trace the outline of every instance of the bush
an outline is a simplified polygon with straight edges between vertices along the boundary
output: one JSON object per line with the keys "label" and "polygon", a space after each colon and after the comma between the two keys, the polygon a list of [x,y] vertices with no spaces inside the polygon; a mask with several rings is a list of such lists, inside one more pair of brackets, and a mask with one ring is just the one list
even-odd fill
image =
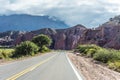
{"label": "bush", "polygon": [[45,46],[43,46],[41,50],[42,53],[47,52],[49,52],[51,50]]}
{"label": "bush", "polygon": [[4,59],[9,58],[13,55],[14,51],[14,49],[0,49],[0,59]]}
{"label": "bush", "polygon": [[45,45],[45,47],[46,47],[50,46],[52,42],[51,38],[50,38],[46,35],[41,34],[33,38],[32,42],[33,42],[40,47],[40,50],[39,51],[41,52]]}
{"label": "bush", "polygon": [[74,50],[78,52],[79,52],[83,55],[87,55],[89,57],[93,57],[94,53],[98,52],[96,51],[100,49],[101,48],[95,45],[80,45]]}
{"label": "bush", "polygon": [[119,60],[120,60],[120,51],[116,50],[109,50],[109,52],[110,52],[112,57],[111,60],[112,61],[116,60],[114,61]]}
{"label": "bush", "polygon": [[93,55],[98,51],[95,49],[89,49],[87,52],[87,56],[89,57],[93,57]]}
{"label": "bush", "polygon": [[102,49],[100,50],[98,50],[97,53],[95,53],[93,58],[98,61],[100,61],[104,63],[106,63],[110,60],[112,59],[112,54],[111,56],[112,52],[111,54],[108,50]]}
{"label": "bush", "polygon": [[96,52],[98,53],[95,53],[94,58],[96,60],[106,63],[109,61],[111,61],[120,60],[120,51],[116,50],[112,50],[108,49],[109,50],[105,49],[101,49]]}
{"label": "bush", "polygon": [[109,61],[120,60],[120,51],[112,49],[108,49],[102,48],[98,46],[94,45],[79,45],[75,50],[75,51],[79,52],[83,55],[90,57],[92,57],[96,60],[106,63]]}
{"label": "bush", "polygon": [[86,48],[87,47],[79,45],[76,50],[77,51],[81,53],[84,53]]}
{"label": "bush", "polygon": [[114,70],[120,72],[120,60],[117,61],[109,62],[108,63],[109,68]]}
{"label": "bush", "polygon": [[3,57],[2,54],[2,50],[0,48],[0,59],[4,58]]}
{"label": "bush", "polygon": [[102,48],[98,46],[94,45],[79,45],[75,50],[76,52],[80,52],[81,54],[86,56],[91,57],[95,60],[105,63],[109,64],[108,65],[110,69],[111,68],[119,72],[120,72],[120,50],[108,49]]}
{"label": "bush", "polygon": [[37,53],[39,49],[37,45],[32,42],[28,41],[24,41],[26,42],[23,42],[15,48],[15,52],[13,56],[13,57],[17,57],[29,55],[33,55]]}

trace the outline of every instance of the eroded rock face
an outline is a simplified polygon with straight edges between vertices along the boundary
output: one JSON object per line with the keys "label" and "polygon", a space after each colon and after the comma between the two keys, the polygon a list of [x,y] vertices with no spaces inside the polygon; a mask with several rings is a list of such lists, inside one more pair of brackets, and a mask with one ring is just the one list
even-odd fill
{"label": "eroded rock face", "polygon": [[18,44],[23,41],[30,40],[35,36],[39,35],[40,34],[45,34],[52,38],[53,43],[52,44],[51,48],[56,49],[72,49],[76,47],[80,41],[81,37],[82,39],[83,37],[84,30],[88,29],[86,28],[85,27],[81,25],[78,25],[70,28],[64,29],[57,29],[57,30],[49,28],[41,29],[36,31],[32,31],[27,33],[23,35],[18,37],[18,38],[15,39],[14,44]]}
{"label": "eroded rock face", "polygon": [[[22,41],[21,35],[22,36],[27,33],[23,31],[6,31],[8,32],[4,32],[0,33],[0,45],[5,46],[14,46],[15,44],[15,43],[19,42],[19,44],[21,40]],[[18,42],[15,42],[16,41]]]}
{"label": "eroded rock face", "polygon": [[76,47],[79,43],[83,43],[82,39],[85,37],[83,35],[85,30],[86,30],[88,29],[81,25],[77,25],[73,27],[65,30],[66,38],[66,45],[65,49],[72,49]]}
{"label": "eroded rock face", "polygon": [[96,29],[101,31],[97,33],[99,35],[100,39],[99,41],[102,40],[100,41],[104,44],[101,46],[105,47],[110,48],[120,49],[120,16],[116,16],[116,17],[110,19],[110,20],[99,27]]}
{"label": "eroded rock face", "polygon": [[39,35],[40,34],[45,34],[52,38],[53,42],[51,46],[52,49],[74,49],[77,45],[82,44],[94,44],[104,47],[111,48],[120,49],[120,16],[116,16],[118,17],[112,18],[107,22],[98,27],[99,28],[93,29],[88,29],[85,27],[81,25],[76,25],[76,26],[65,29],[55,29],[47,28],[34,31],[23,33],[25,34],[18,32],[20,33],[13,33],[17,35],[12,36],[14,34],[9,32],[9,35],[8,33],[1,36],[1,33],[0,36],[0,46],[3,40],[5,45],[6,42],[6,44],[8,43],[12,45],[16,45],[23,41],[30,40],[35,36]]}

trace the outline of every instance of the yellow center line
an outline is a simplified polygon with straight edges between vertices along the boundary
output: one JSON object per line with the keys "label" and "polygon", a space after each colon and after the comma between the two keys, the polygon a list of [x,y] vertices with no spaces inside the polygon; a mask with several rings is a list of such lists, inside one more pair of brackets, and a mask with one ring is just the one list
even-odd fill
{"label": "yellow center line", "polygon": [[57,55],[53,55],[55,56],[50,57],[43,61],[39,63],[28,68],[14,75],[7,79],[5,80],[15,80],[21,76],[35,69],[41,65],[45,63]]}

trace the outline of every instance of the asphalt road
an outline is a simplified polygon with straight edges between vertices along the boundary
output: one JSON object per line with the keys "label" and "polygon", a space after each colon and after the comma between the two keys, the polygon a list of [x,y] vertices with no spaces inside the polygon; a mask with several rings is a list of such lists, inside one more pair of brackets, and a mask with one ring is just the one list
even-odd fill
{"label": "asphalt road", "polygon": [[28,59],[20,61],[18,61],[6,64],[1,64],[0,67],[0,80],[83,80],[79,78],[78,79],[78,74],[77,76],[74,70],[71,66],[67,57],[66,56],[65,52],[56,52],[52,53],[46,54],[39,56]]}

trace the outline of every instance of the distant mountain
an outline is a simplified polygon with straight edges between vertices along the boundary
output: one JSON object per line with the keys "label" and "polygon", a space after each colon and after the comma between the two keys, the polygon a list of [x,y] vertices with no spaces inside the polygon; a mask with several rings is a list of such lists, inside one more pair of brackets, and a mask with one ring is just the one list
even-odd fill
{"label": "distant mountain", "polygon": [[44,28],[54,28],[58,29],[63,28],[67,28],[68,26],[68,25],[64,23],[64,22],[60,20],[55,17],[45,16],[35,16],[24,14],[18,14],[20,15],[14,14],[16,15],[12,15],[4,16],[6,15],[0,16],[0,32],[2,32],[12,30],[26,31],[30,31],[39,29]]}
{"label": "distant mountain", "polygon": [[110,20],[96,28],[97,29],[89,29],[82,25],[79,25],[81,24],[75,26],[63,29],[58,29],[46,28],[37,30],[29,31],[31,32],[15,31],[9,31],[1,33],[0,34],[0,45],[5,46],[13,46],[18,44],[22,42],[27,40],[31,40],[34,36],[41,34],[45,34],[51,37],[53,42],[51,48],[56,49],[74,49],[77,45],[82,44],[94,44],[98,45],[102,47],[118,49],[120,49],[120,16],[117,16],[113,18],[110,18]]}

